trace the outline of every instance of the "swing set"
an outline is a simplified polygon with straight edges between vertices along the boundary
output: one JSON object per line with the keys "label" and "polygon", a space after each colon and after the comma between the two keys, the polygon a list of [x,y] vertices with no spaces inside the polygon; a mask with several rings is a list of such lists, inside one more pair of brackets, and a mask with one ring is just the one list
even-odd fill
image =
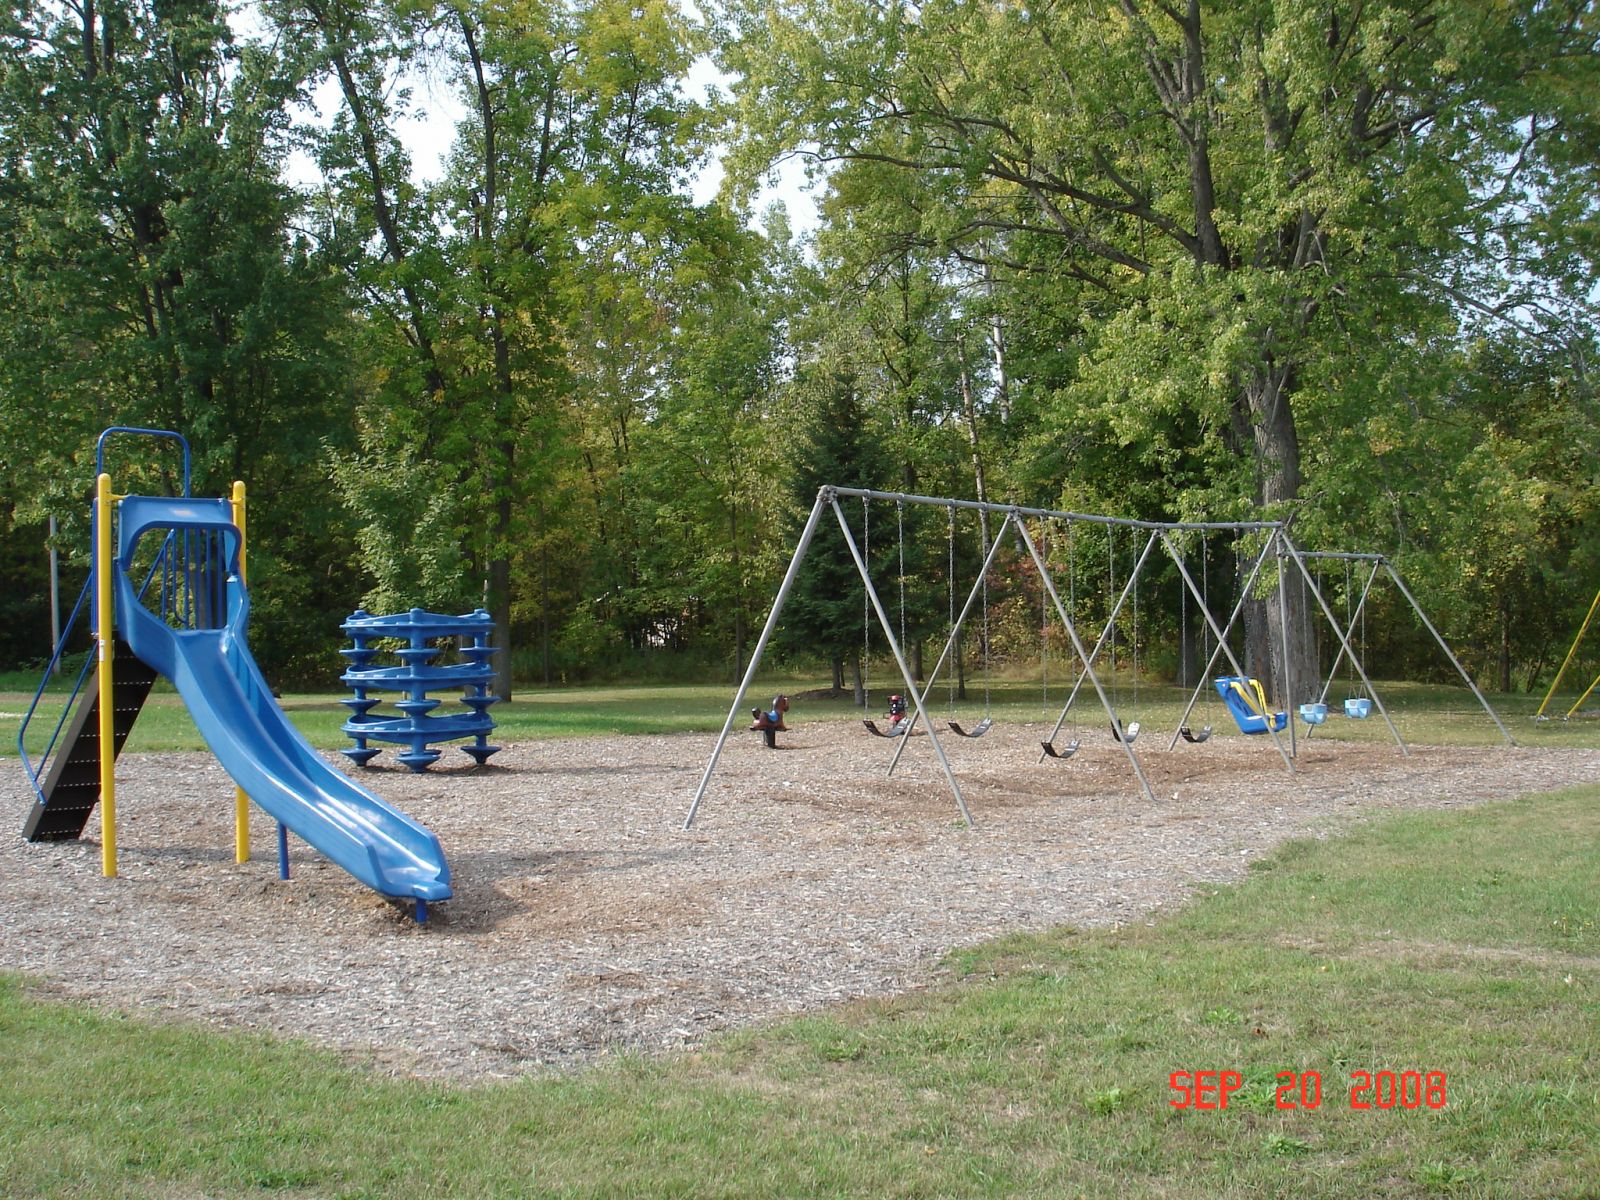
{"label": "swing set", "polygon": [[[691,828],[743,702],[820,524],[829,512],[835,517],[863,586],[863,685],[875,623],[893,658],[903,690],[891,693],[888,729],[864,718],[868,733],[899,741],[886,772],[892,776],[920,723],[965,824],[973,823],[964,795],[926,706],[943,672],[950,668],[947,731],[970,740],[992,731],[989,576],[1002,546],[1014,542],[1037,573],[1041,591],[1041,676],[1044,705],[1049,706],[1049,640],[1056,627],[1066,631],[1078,677],[1036,761],[1068,762],[1083,745],[1074,708],[1085,683],[1090,685],[1145,799],[1156,800],[1135,748],[1141,722],[1121,720],[1117,664],[1118,620],[1128,608],[1133,710],[1139,709],[1140,581],[1159,551],[1174,566],[1179,582],[1185,631],[1191,601],[1202,618],[1203,670],[1170,742],[1205,743],[1213,734],[1212,724],[1195,728],[1189,720],[1208,682],[1228,708],[1242,733],[1263,735],[1274,745],[1288,773],[1295,774],[1297,728],[1287,716],[1294,706],[1274,710],[1263,686],[1244,669],[1229,641],[1270,560],[1274,562],[1283,665],[1290,663],[1289,585],[1297,580],[1308,635],[1315,605],[1339,645],[1327,681],[1283,679],[1284,694],[1308,696],[1300,708],[1310,737],[1327,713],[1326,698],[1342,665],[1349,664],[1352,693],[1343,708],[1351,718],[1363,718],[1375,706],[1403,755],[1409,752],[1364,669],[1366,600],[1381,571],[1394,584],[1497,726],[1508,746],[1516,743],[1386,557],[1375,554],[1303,551],[1294,544],[1282,522],[1159,522],[825,485],[819,490],[684,821]],[[909,505],[943,507],[947,514],[948,633],[933,669],[920,689],[907,662],[907,575],[905,565],[905,508]],[[1077,529],[1104,528],[1107,544],[1107,598],[1116,595],[1092,649],[1085,646],[1079,631]],[[871,574],[870,507],[874,501],[897,506],[899,636]],[[964,629],[975,608],[979,611],[981,670],[984,682],[983,717],[969,729],[955,718],[955,678]],[[1234,540],[1240,587],[1228,619],[1220,625],[1211,604],[1208,537],[1222,534]],[[956,603],[957,510],[973,510],[979,516],[982,562],[959,608]],[[1345,619],[1334,614],[1319,582],[1325,562],[1346,564]],[[1066,523],[1068,603],[1063,603],[1049,560],[1059,541],[1050,532]],[[1117,531],[1145,536],[1119,591]],[[840,502],[858,497],[863,509],[860,544]],[[1200,578],[1197,582],[1179,542],[1200,538]],[[1359,600],[1352,605],[1351,570],[1362,563],[1370,568]],[[1103,682],[1095,667],[1104,652],[1110,664],[1110,679]],[[1070,716],[1074,725],[1073,738],[1056,745]],[[1244,546],[1255,548],[1253,565],[1244,572]],[[991,515],[1002,518],[991,538],[987,522]],[[1212,676],[1223,659],[1231,673]],[[1360,629],[1360,656],[1350,641]]]}

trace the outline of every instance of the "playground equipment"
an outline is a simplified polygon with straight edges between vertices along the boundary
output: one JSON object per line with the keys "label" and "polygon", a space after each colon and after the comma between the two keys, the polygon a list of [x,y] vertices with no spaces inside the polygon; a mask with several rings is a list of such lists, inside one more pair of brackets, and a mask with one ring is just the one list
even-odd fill
{"label": "playground equipment", "polygon": [[[1060,721],[1049,739],[1041,739],[1042,761],[1046,758],[1065,763],[1082,747],[1075,714],[1073,720],[1073,737],[1058,747],[1053,740],[1060,732]],[[1076,581],[1077,575],[1075,529],[1069,520],[1066,526],[1066,537],[1068,548],[1068,583],[1069,589],[1067,612],[1075,616],[1077,612]],[[1041,674],[1044,705],[1048,708],[1047,672],[1048,636],[1041,636]],[[1048,611],[1041,595],[1041,619],[1042,635],[1048,628]],[[1071,709],[1070,698],[1066,711]]]}
{"label": "playground equipment", "polygon": [[[966,738],[980,738],[990,730],[994,723],[991,706],[990,638],[987,573],[981,577],[982,613],[980,651],[982,658],[984,705],[983,717],[969,730],[953,718],[947,721],[948,728],[957,735]],[[952,631],[957,627],[956,598],[955,508],[951,507],[947,510],[949,626]],[[956,671],[949,674],[951,692],[950,705],[953,711]],[[958,638],[955,643],[958,655],[961,644]],[[986,557],[988,546],[983,546]]]}
{"label": "playground equipment", "polygon": [[[1207,614],[1210,610],[1209,589],[1209,558],[1205,536],[1202,532],[1200,543],[1201,551],[1201,611]],[[1213,727],[1208,723],[1197,730],[1187,724],[1180,724],[1178,731],[1179,737],[1192,744],[1202,744],[1212,736]],[[1181,636],[1187,640],[1189,627],[1189,592],[1187,588],[1180,588],[1180,624]],[[1202,651],[1209,659],[1209,644],[1210,626],[1203,620],[1201,629]]]}
{"label": "playground equipment", "polygon": [[[369,739],[406,746],[396,759],[414,772],[423,772],[442,756],[429,745],[472,737],[474,744],[460,748],[480,766],[501,749],[486,742],[495,725],[486,710],[499,699],[490,693],[493,620],[483,608],[461,616],[430,613],[416,607],[403,614],[377,617],[358,609],[341,627],[355,645],[341,651],[351,664],[340,679],[355,692],[354,698],[341,701],[353,712],[342,728],[357,744],[341,753],[365,767],[381,750],[367,745]],[[430,690],[459,689],[466,712],[432,715],[442,701],[426,696]],[[382,701],[367,695],[371,690],[400,692],[406,697],[393,704],[404,715],[398,718],[375,716],[370,711]],[[402,662],[399,667],[373,665],[381,651],[371,644],[378,639],[398,639],[407,643],[392,652]],[[440,641],[459,642],[460,663],[442,665],[431,662],[447,649]]]}
{"label": "playground equipment", "polygon": [[1223,676],[1215,679],[1214,684],[1242,733],[1250,735],[1282,731],[1287,725],[1287,714],[1282,711],[1273,712],[1267,700],[1263,686],[1257,678],[1242,676]]}
{"label": "playground equipment", "polygon": [[[1600,608],[1600,591],[1597,591],[1560,667],[1532,719],[1537,722],[1549,721],[1547,710]],[[1583,704],[1600,685],[1600,675],[1597,676],[1562,715],[1562,720],[1568,720],[1577,714]]]}
{"label": "playground equipment", "polygon": [[761,731],[764,736],[764,743],[767,748],[776,749],[775,732],[788,730],[782,718],[789,708],[789,700],[786,695],[778,694],[773,700],[770,709],[764,710],[758,708],[752,709],[753,721],[749,727],[750,731]]}
{"label": "playground equipment", "polygon": [[906,732],[906,719],[908,708],[905,698],[899,694],[890,694],[887,700],[887,710],[885,714],[886,727],[881,730],[873,719],[863,719],[863,724],[869,732],[880,737],[897,737]]}
{"label": "playground equipment", "polygon": [[[278,823],[279,876],[288,878],[287,833],[292,831],[359,881],[388,897],[414,902],[416,920],[425,921],[428,904],[451,896],[449,869],[436,836],[329,765],[288,721],[251,655],[245,638],[251,605],[245,582],[245,488],[236,482],[231,500],[190,496],[190,448],[183,436],[170,431],[115,426],[102,433],[97,444],[93,571],[45,675],[47,682],[90,595],[97,652],[86,666],[37,766],[28,757],[23,738],[44,694],[43,681],[18,735],[20,758],[36,797],[23,833],[31,841],[78,839],[97,801],[101,807],[102,869],[107,878],[117,875],[115,761],[157,674],[173,682],[207,744],[239,787],[235,800],[235,860],[249,861],[248,801],[253,801]],[[178,497],[115,495],[103,464],[106,441],[119,434],[176,440],[183,450],[183,494]],[[90,662],[97,667],[92,687],[84,688]]]}
{"label": "playground equipment", "polygon": [[[1333,670],[1348,656],[1381,715],[1388,718],[1349,640],[1349,630],[1337,619],[1310,577],[1306,559],[1342,559],[1378,563],[1387,573],[1511,746],[1516,743],[1391,565],[1382,555],[1300,551],[1281,522],[1157,522],[825,485],[820,488],[685,818],[685,829],[693,824],[728,737],[825,512],[834,514],[864,588],[864,623],[869,631],[873,614],[894,658],[909,699],[906,732],[924,722],[933,752],[964,820],[971,825],[971,815],[937,733],[928,723],[924,691],[918,689],[904,655],[904,567],[901,571],[902,616],[900,640],[896,636],[854,533],[839,502],[843,498],[892,502],[901,513],[907,504],[969,509],[1003,517],[984,563],[926,684],[931,690],[947,664],[997,551],[1011,532],[1038,573],[1050,608],[1067,632],[1081,675],[1049,738],[1042,744],[1040,762],[1051,753],[1049,744],[1059,734],[1085,679],[1091,684],[1113,729],[1127,730],[1093,667],[1124,602],[1133,594],[1142,571],[1158,547],[1175,566],[1189,597],[1199,603],[1214,649],[1178,725],[1183,729],[1219,658],[1226,658],[1232,674],[1221,679],[1250,680],[1229,645],[1228,634],[1238,620],[1267,559],[1276,558],[1280,613],[1288,606],[1284,581],[1297,570],[1341,647]],[[1081,641],[1074,615],[1063,605],[1051,571],[1027,527],[1027,517],[1144,531],[1149,536],[1092,653]],[[1259,549],[1226,625],[1218,624],[1173,537],[1190,531],[1227,532]],[[1288,723],[1288,746],[1265,716],[1265,698],[1261,698],[1262,726],[1291,775],[1295,773],[1295,725]],[[1130,737],[1116,738],[1146,800],[1156,801]],[[1288,663],[1289,621],[1280,619],[1283,661]],[[910,740],[903,737],[887,770],[892,774]],[[1292,697],[1305,681],[1285,680],[1284,692]],[[1409,753],[1392,722],[1388,722],[1403,755]],[[1170,750],[1181,735],[1175,730]]]}

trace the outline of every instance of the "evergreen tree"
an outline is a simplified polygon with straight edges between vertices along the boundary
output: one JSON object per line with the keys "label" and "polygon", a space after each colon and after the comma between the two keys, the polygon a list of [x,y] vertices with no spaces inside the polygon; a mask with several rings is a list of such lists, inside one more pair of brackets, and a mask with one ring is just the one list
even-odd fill
{"label": "evergreen tree", "polygon": [[[818,367],[802,374],[796,383],[796,398],[807,414],[794,451],[790,492],[798,507],[789,524],[787,542],[792,545],[799,539],[803,512],[808,515],[820,488],[827,485],[880,489],[893,468],[863,404],[855,376]],[[865,704],[863,613],[868,600],[837,519],[827,510],[822,514],[804,563],[786,603],[777,644],[792,653],[823,657],[830,663],[834,689],[842,689],[844,664],[853,668],[855,703]],[[894,523],[883,521],[884,505],[871,514],[854,500],[840,502],[880,592],[887,572],[894,570]],[[877,616],[868,612],[866,619],[876,628]],[[882,648],[880,636],[870,640]]]}

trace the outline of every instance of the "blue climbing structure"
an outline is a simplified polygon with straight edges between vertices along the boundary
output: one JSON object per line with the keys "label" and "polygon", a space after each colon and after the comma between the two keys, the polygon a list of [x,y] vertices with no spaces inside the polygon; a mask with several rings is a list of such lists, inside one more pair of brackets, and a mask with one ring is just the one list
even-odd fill
{"label": "blue climbing structure", "polygon": [[[378,617],[358,609],[341,627],[354,645],[341,651],[350,665],[340,678],[355,694],[342,702],[352,711],[342,728],[356,743],[342,753],[364,767],[382,750],[367,743],[374,740],[404,747],[396,759],[414,772],[423,772],[442,756],[435,744],[471,738],[472,744],[460,748],[481,766],[501,748],[487,743],[495,724],[486,710],[498,700],[491,692],[493,619],[482,608],[461,616],[432,613],[416,608],[401,614]],[[457,691],[462,709],[436,715],[442,700],[427,694],[443,690]],[[402,695],[393,705],[403,715],[395,717],[371,712],[384,701],[372,692],[396,692]],[[390,652],[373,643],[391,639],[404,643]],[[453,649],[458,662],[437,664],[434,660]],[[381,658],[391,652],[400,665],[379,665]]]}

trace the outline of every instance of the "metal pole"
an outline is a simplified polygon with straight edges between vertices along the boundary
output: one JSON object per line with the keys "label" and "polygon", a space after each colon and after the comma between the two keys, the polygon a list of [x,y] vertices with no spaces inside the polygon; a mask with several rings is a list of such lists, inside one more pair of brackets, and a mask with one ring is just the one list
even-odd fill
{"label": "metal pole", "polygon": [[1584,620],[1550,686],[1534,715],[1535,721],[1543,718],[1547,707],[1559,687],[1562,680],[1593,620],[1600,607],[1600,591],[1597,591]]}
{"label": "metal pole", "polygon": [[[1007,525],[1011,520],[1011,514],[1007,513],[1001,524],[999,532],[993,539],[981,570],[955,624],[937,663],[924,688],[925,695],[931,692],[951,652],[975,601],[979,595],[985,579],[996,554]],[[907,720],[906,727],[886,773],[892,775],[902,755],[910,733],[914,730],[918,715],[915,711]]]}
{"label": "metal pole", "polygon": [[[1347,639],[1354,632],[1357,624],[1360,620],[1382,562],[1374,562],[1368,579],[1348,622],[1344,627]],[[1325,682],[1319,695],[1318,703],[1325,703],[1344,657],[1343,642],[1336,658],[1328,678]]]}
{"label": "metal pole", "polygon": [[[239,532],[238,575],[241,591],[247,584],[246,561],[246,485],[241,481],[235,481],[232,488],[231,505],[233,521]],[[235,787],[235,847],[236,863],[242,864],[250,861],[251,853],[249,818],[249,799],[243,787]],[[226,601],[218,623],[227,623]]]}
{"label": "metal pole", "polygon": [[60,648],[61,638],[59,588],[59,558],[56,543],[57,521],[53,513],[48,519],[49,603],[50,601],[51,643],[52,650],[51,675],[59,675],[61,670],[59,656],[56,652]]}
{"label": "metal pole", "polygon": [[835,497],[830,497],[831,504],[871,603],[915,707],[915,711],[929,726],[927,733],[964,820],[970,828],[973,824],[969,810],[945,753],[923,709],[923,697],[916,687],[908,666],[872,580],[867,566],[860,553],[847,520]]}
{"label": "metal pole", "polygon": [[972,501],[926,496],[916,494],[843,487],[833,487],[836,496],[992,512],[1011,512],[1020,517],[1050,518],[1155,531],[1176,529],[1187,530],[1236,530],[1247,531],[1280,529],[1285,523],[1276,521],[1234,522],[1165,522],[1008,505],[985,501]]}
{"label": "metal pole", "polygon": [[[1046,565],[1027,531],[1025,524],[1018,520],[1016,524],[1017,531],[1040,573],[1041,580],[1068,634],[1076,653],[1114,728],[1121,731],[1123,727],[1091,664],[1074,625],[1060,599]],[[1125,737],[1117,737],[1117,741],[1124,751],[1137,777],[1147,799],[1154,803],[1156,799],[1129,740]]]}
{"label": "metal pole", "polygon": [[112,530],[114,498],[109,474],[102,472],[97,479],[95,521],[96,620],[98,637],[98,722],[103,876],[110,878],[117,876],[116,808],[115,803],[114,651],[113,546]]}
{"label": "metal pole", "polygon": [[[1118,615],[1131,594],[1159,534],[1152,533],[1113,608],[1088,659],[1090,663],[1097,661],[1099,654],[1112,632]],[[1065,724],[1069,713],[1079,694],[1085,678],[1085,672],[1081,670],[1047,740],[1053,743]],[[1043,764],[1047,755],[1042,748],[1036,764]]]}
{"label": "metal pole", "polygon": [[[1256,586],[1256,578],[1267,561],[1267,548],[1273,542],[1264,542],[1250,571],[1250,576],[1238,591],[1238,600],[1234,604],[1234,612],[1227,614],[1227,623],[1218,636],[1218,643],[1205,663],[1205,670],[1200,671],[1200,681],[1189,695],[1189,705],[1178,719],[1179,728],[1189,723],[1189,718],[1200,698],[1200,690],[1210,684],[1210,675],[1216,667],[1216,661],[1225,656],[1235,675],[1243,675],[1246,671],[1227,645],[1227,635],[1231,634],[1245,608],[1245,601],[1250,595],[1250,588]],[[1178,731],[1174,730],[1169,750],[1178,745]],[[1211,629],[1216,629],[1216,622],[1212,621]]]}
{"label": "metal pole", "polygon": [[[1218,641],[1178,723],[1179,730],[1187,723],[1203,688],[1210,684],[1209,677],[1219,657],[1226,656],[1235,674],[1242,677],[1246,673],[1227,645],[1226,638],[1240,618],[1245,604],[1264,564],[1267,553],[1272,544],[1270,539],[1264,543],[1248,577],[1244,582],[1234,608],[1230,614],[1227,624],[1219,632],[1214,619],[1207,620],[1217,637]],[[1168,751],[1175,747],[1180,732],[1175,730]],[[1270,730],[1270,720],[1267,727],[1276,740],[1276,731]],[[1202,600],[1201,609],[1210,613]]]}
{"label": "metal pole", "polygon": [[1391,563],[1384,559],[1384,568],[1443,651],[1500,731],[1508,746],[1516,746],[1515,741],[1495,711],[1434,626]]}
{"label": "metal pole", "polygon": [[823,487],[819,491],[782,582],[732,704],[711,756],[705,768],[683,825],[684,830],[691,828],[709,782],[722,752],[743,699],[759,666],[764,652],[812,539],[825,504],[831,503],[831,489]]}
{"label": "metal pole", "polygon": [[1297,757],[1297,715],[1293,689],[1293,674],[1291,662],[1290,625],[1287,595],[1287,578],[1283,562],[1284,554],[1281,543],[1282,530],[1274,533],[1274,543],[1277,547],[1276,556],[1279,577],[1278,582],[1282,656],[1282,688],[1290,735],[1290,757]]}
{"label": "metal pole", "polygon": [[1340,641],[1343,653],[1347,653],[1401,750],[1403,756],[1409,757],[1409,750],[1390,717],[1381,699],[1366,673],[1363,664],[1350,646],[1344,632],[1340,630],[1338,623],[1320,592],[1315,586],[1305,565],[1299,558],[1292,541],[1285,535],[1280,535],[1301,573],[1311,588]]}
{"label": "metal pole", "polygon": [[1562,720],[1568,720],[1577,713],[1586,700],[1593,694],[1596,688],[1600,688],[1600,675],[1597,675],[1568,710],[1563,715]]}
{"label": "metal pole", "polygon": [[[1208,663],[1200,686],[1205,686],[1218,653],[1225,654],[1235,674],[1243,677],[1245,673],[1227,644],[1225,632],[1218,627],[1193,580],[1182,557],[1171,543],[1167,535],[1162,534],[1164,547],[1178,569],[1186,586],[1198,602],[1198,606],[1218,643]],[[1297,773],[1292,757],[1284,748],[1277,731],[1272,728],[1271,714],[1265,714],[1264,726],[1291,775]],[[1239,604],[1229,622],[1231,628],[1265,559],[1265,546],[1262,555],[1257,559],[1256,567],[1241,593]],[[1198,689],[1179,723],[1179,730],[1186,723],[1198,694]],[[1167,750],[1173,750],[1180,735],[1176,730]]]}

